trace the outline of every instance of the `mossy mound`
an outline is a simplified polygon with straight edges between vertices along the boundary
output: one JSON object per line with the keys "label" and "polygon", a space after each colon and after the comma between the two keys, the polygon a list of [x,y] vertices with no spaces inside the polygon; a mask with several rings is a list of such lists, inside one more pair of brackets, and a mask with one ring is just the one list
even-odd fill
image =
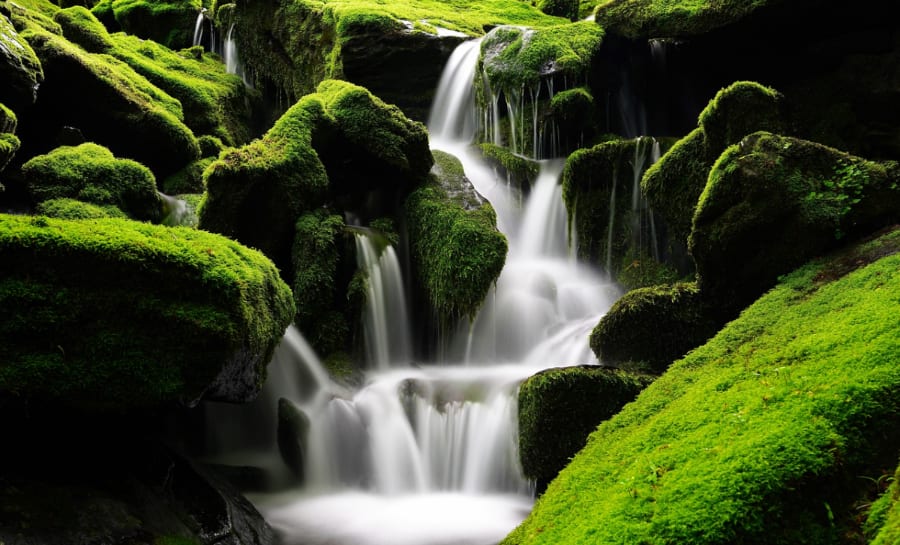
{"label": "mossy mound", "polygon": [[134,219],[154,221],[159,221],[162,213],[162,204],[156,188],[155,179],[149,169],[132,160],[115,158],[108,149],[96,144],[86,143],[75,147],[63,146],[43,155],[32,158],[22,166],[22,174],[29,192],[36,203],[54,199],[70,198],[98,205],[111,205],[120,209]]}
{"label": "mossy mound", "polygon": [[571,223],[569,228],[575,232],[579,256],[598,265],[628,288],[672,282],[688,271],[674,255],[661,222],[654,221],[654,212],[639,195],[635,201],[635,189],[644,170],[652,163],[654,152],[661,145],[656,140],[647,137],[633,140],[612,140],[572,153],[567,160],[562,177],[563,197]]}
{"label": "mossy mound", "polygon": [[672,38],[696,36],[738,21],[760,9],[785,2],[782,0],[751,0],[712,2],[704,0],[605,0],[598,3],[595,12],[595,18],[598,23],[612,33],[636,39],[665,37]]}
{"label": "mossy mound", "polygon": [[191,130],[182,122],[183,114],[178,101],[146,80],[127,65],[109,56],[88,53],[58,36],[41,31],[29,30],[25,35],[41,60],[46,78],[40,89],[37,105],[40,117],[34,120],[37,140],[56,133],[61,126],[77,127],[87,140],[107,146],[118,156],[134,159],[151,168],[157,176],[166,176],[199,157],[199,147]]}
{"label": "mossy mound", "polygon": [[525,476],[535,481],[538,492],[543,491],[550,482],[584,446],[590,433],[602,422],[612,417],[653,381],[650,376],[593,366],[580,366],[545,370],[527,379],[520,387],[518,396],[519,456]]}
{"label": "mossy mound", "polygon": [[684,253],[698,199],[706,184],[709,172],[716,160],[727,147],[737,143],[746,135],[763,130],[783,134],[787,132],[788,124],[782,97],[778,92],[753,82],[740,81],[720,90],[699,116],[698,127],[671,147],[645,174],[642,180],[642,189],[652,207],[666,221],[673,244],[679,247],[677,251]]}
{"label": "mossy mound", "polygon": [[[12,110],[0,103],[0,173],[5,168],[20,146],[20,141],[14,134],[17,124],[17,118]],[[0,192],[3,188],[2,183],[0,185]]]}
{"label": "mossy mound", "polygon": [[101,205],[93,204],[69,198],[54,198],[38,203],[35,209],[36,213],[48,217],[71,220],[86,219],[115,218],[127,218],[126,214],[113,205]]}
{"label": "mossy mound", "polygon": [[0,392],[27,399],[38,399],[91,410],[119,410],[151,407],[174,402],[193,404],[202,397],[239,402],[254,398],[265,376],[265,366],[294,313],[290,290],[280,279],[276,269],[264,256],[217,235],[191,229],[163,227],[118,219],[68,221],[38,217],[0,215],[0,301],[8,310],[0,321]]}
{"label": "mossy mound", "polygon": [[80,46],[90,53],[106,53],[112,50],[115,46],[105,26],[96,17],[93,13],[84,6],[76,5],[59,10],[52,19],[60,25],[64,38]]}
{"label": "mossy mound", "polygon": [[112,0],[111,9],[114,17],[121,29],[130,34],[155,41],[174,50],[192,46],[194,24],[202,7],[201,0]]}
{"label": "mossy mound", "polygon": [[480,143],[479,147],[483,157],[492,167],[500,172],[501,176],[506,178],[508,182],[521,189],[528,190],[536,180],[539,172],[539,166],[536,161],[514,154],[506,148],[490,143]]}
{"label": "mossy mound", "polygon": [[760,132],[746,137],[737,145],[729,147],[716,162],[696,209],[690,241],[690,249],[696,263],[699,286],[705,295],[715,300],[724,315],[738,311],[774,284],[779,276],[838,244],[897,220],[900,203],[896,166],[871,162],[816,143]]}
{"label": "mossy mound", "polygon": [[186,193],[191,193],[202,194],[205,189],[203,181],[203,175],[205,171],[216,159],[212,157],[208,157],[194,161],[181,170],[163,180],[161,186],[162,192],[171,195]]}
{"label": "mossy mound", "polygon": [[0,87],[0,103],[4,103],[18,109],[32,104],[36,98],[37,90],[45,77],[39,60],[29,43],[19,35],[16,28],[5,13],[0,12],[0,78],[4,82]]}
{"label": "mossy mound", "polygon": [[450,154],[435,152],[436,167],[434,176],[428,185],[413,192],[406,201],[406,214],[414,267],[431,305],[443,326],[451,326],[461,317],[473,317],[503,268],[508,247],[505,236],[497,230],[494,210],[486,200],[473,209],[471,200],[458,198],[467,191],[443,189],[469,183],[458,160]]}
{"label": "mossy mound", "polygon": [[688,351],[704,343],[717,332],[720,326],[694,282],[641,288],[630,291],[620,298],[602,318],[591,334],[590,345],[599,360],[605,364],[616,366],[631,366],[658,374],[663,373],[671,363],[685,355]]}
{"label": "mossy mound", "polygon": [[895,308],[900,292],[900,235],[896,231],[875,242],[829,260],[820,260],[792,273],[710,341],[675,364],[612,419],[602,424],[581,451],[550,485],[526,521],[504,540],[504,544],[661,543],[719,544],[723,543],[804,544],[839,543],[848,526],[857,523],[856,499],[865,482],[857,475],[871,475],[897,460],[900,377],[896,371],[896,355],[900,347],[900,325]]}

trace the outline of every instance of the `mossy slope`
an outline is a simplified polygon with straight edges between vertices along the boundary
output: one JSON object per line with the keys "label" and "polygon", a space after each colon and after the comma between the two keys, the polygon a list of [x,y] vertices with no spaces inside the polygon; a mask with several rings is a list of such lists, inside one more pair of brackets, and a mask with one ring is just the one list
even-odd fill
{"label": "mossy slope", "polygon": [[791,274],[705,345],[678,362],[613,419],[600,425],[586,446],[550,486],[528,519],[504,541],[505,545],[548,543],[690,543],[696,545],[719,543],[802,544],[836,543],[847,522],[858,515],[852,505],[860,478],[897,458],[900,378],[895,357],[900,349],[900,323],[895,308],[900,294],[900,237],[896,231],[875,242],[828,260],[820,260]]}
{"label": "mossy slope", "polygon": [[116,409],[144,408],[177,401],[192,404],[202,397],[244,402],[255,396],[265,376],[265,366],[293,315],[291,293],[267,258],[222,237],[191,229],[163,227],[116,219],[66,221],[39,217],[0,215],[0,301],[7,310],[0,321],[0,390],[6,394],[91,409]]}
{"label": "mossy slope", "polygon": [[142,38],[150,39],[173,49],[187,48],[192,44],[194,23],[202,7],[201,0],[112,0],[111,5],[112,14],[120,27],[126,32]]}
{"label": "mossy slope", "polygon": [[595,11],[596,21],[611,32],[631,38],[687,37],[702,34],[742,19],[757,10],[784,2],[786,0],[746,0],[711,2],[704,0],[608,0],[599,2]]}

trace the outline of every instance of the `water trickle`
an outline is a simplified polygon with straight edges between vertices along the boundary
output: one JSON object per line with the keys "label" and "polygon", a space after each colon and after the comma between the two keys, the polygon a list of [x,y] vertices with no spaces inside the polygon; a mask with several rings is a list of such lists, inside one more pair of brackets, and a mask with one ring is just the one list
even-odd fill
{"label": "water trickle", "polygon": [[204,24],[205,24],[207,10],[204,7],[198,14],[195,24],[195,26],[192,43],[193,46],[197,46],[202,44]]}
{"label": "water trickle", "polygon": [[223,55],[227,73],[239,76],[243,81],[245,85],[250,86],[249,81],[247,77],[246,72],[240,60],[235,39],[235,24],[231,24],[223,44]]}

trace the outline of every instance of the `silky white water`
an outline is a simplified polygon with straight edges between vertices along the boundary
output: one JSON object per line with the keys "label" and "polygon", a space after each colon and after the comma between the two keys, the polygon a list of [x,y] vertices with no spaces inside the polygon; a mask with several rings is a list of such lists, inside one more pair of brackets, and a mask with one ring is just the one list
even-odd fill
{"label": "silky white water", "polygon": [[[473,323],[461,323],[436,362],[411,362],[406,306],[395,292],[405,284],[393,247],[380,249],[363,229],[356,235],[358,263],[367,280],[365,317],[366,371],[364,386],[350,391],[331,382],[295,328],[288,332],[269,371],[276,378],[267,382],[258,410],[277,422],[278,399],[287,399],[309,419],[309,430],[299,441],[304,454],[302,484],[275,493],[250,496],[287,544],[370,545],[487,545],[497,543],[527,515],[532,505],[532,487],[521,474],[517,451],[517,387],[525,378],[544,368],[593,362],[587,335],[619,293],[602,276],[570,258],[566,237],[566,217],[558,184],[563,160],[543,161],[538,179],[525,202],[478,157],[471,145],[478,123],[472,96],[479,40],[460,45],[445,69],[429,123],[432,146],[458,156],[475,188],[492,203],[510,246],[506,266]],[[278,431],[270,424],[255,432],[275,437]],[[282,469],[283,485],[290,482],[290,475]],[[308,385],[304,390],[292,384],[297,379]],[[258,453],[259,464],[272,458]]]}

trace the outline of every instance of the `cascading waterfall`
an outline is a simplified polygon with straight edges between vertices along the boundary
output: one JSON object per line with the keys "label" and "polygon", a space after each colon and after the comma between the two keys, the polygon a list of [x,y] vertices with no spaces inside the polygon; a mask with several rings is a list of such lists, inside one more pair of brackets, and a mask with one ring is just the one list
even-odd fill
{"label": "cascading waterfall", "polygon": [[206,19],[206,13],[207,11],[204,7],[199,13],[195,23],[195,27],[193,36],[192,45],[195,46],[202,45],[203,33],[204,26]]}
{"label": "cascading waterfall", "polygon": [[589,362],[588,333],[618,294],[614,287],[567,255],[566,222],[558,181],[563,161],[543,161],[538,180],[523,210],[517,197],[478,156],[471,145],[477,119],[473,97],[479,41],[462,43],[446,66],[429,123],[432,146],[457,155],[475,188],[492,203],[511,249],[495,289],[472,324],[462,323],[446,357],[427,365],[410,366],[405,303],[386,292],[393,285],[402,293],[403,283],[394,251],[389,245],[380,251],[362,228],[356,238],[359,266],[367,278],[368,349],[364,385],[351,392],[327,380],[313,354],[297,351],[292,359],[279,356],[303,345],[286,340],[300,335],[290,330],[269,370],[280,382],[295,380],[273,367],[301,368],[315,391],[290,392],[267,386],[260,402],[271,419],[281,398],[308,418],[308,431],[297,439],[303,453],[303,486],[283,471],[282,492],[251,497],[286,544],[397,545],[452,545],[497,543],[526,516],[532,505],[531,485],[522,477],[517,454],[516,390],[523,379],[548,366]]}

